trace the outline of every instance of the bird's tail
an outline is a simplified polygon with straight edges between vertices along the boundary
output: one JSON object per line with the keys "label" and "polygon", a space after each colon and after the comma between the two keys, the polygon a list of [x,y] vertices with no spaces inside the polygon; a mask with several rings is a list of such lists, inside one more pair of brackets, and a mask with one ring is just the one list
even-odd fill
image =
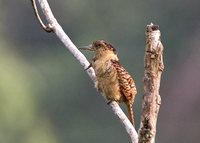
{"label": "bird's tail", "polygon": [[128,109],[129,119],[133,126],[135,126],[134,117],[133,107],[132,109],[133,105],[130,103],[128,103],[126,104]]}

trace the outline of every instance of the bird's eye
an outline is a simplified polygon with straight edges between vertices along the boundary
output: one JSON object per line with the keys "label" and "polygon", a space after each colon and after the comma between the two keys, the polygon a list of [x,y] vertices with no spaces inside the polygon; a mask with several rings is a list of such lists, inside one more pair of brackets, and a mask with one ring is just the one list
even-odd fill
{"label": "bird's eye", "polygon": [[115,48],[112,48],[113,51],[116,55],[117,53],[117,52]]}
{"label": "bird's eye", "polygon": [[101,44],[100,43],[96,43],[95,47],[99,48],[100,46],[101,48]]}

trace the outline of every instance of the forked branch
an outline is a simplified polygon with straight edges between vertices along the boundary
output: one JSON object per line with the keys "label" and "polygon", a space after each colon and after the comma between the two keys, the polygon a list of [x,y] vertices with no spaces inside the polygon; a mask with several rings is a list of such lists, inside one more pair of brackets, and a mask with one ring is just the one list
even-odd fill
{"label": "forked branch", "polygon": [[51,25],[45,25],[42,20],[38,12],[37,6],[35,0],[31,0],[32,4],[36,17],[38,20],[41,26],[45,31],[51,33],[49,32],[53,32],[53,29],[49,26]]}

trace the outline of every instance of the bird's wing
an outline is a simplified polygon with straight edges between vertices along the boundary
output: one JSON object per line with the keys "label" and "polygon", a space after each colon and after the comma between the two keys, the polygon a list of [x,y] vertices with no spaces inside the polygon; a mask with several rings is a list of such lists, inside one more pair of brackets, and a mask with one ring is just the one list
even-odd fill
{"label": "bird's wing", "polygon": [[112,64],[115,68],[117,72],[118,76],[117,75],[118,79],[120,88],[122,93],[129,102],[133,102],[135,95],[137,92],[136,87],[134,81],[128,72],[124,69],[122,65],[120,65],[119,61],[113,60],[111,60]]}

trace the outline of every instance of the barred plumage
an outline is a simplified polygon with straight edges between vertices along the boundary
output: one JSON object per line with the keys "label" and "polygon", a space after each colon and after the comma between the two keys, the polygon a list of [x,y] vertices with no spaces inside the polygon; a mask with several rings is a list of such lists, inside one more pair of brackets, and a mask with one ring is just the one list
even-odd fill
{"label": "barred plumage", "polygon": [[99,92],[100,92],[105,96],[108,101],[117,101],[118,103],[123,102],[127,105],[130,120],[133,125],[134,125],[134,117],[133,110],[132,108],[135,96],[137,92],[134,81],[128,72],[120,65],[115,48],[110,44],[102,40],[97,40],[99,41],[92,42],[94,43],[87,48],[85,48],[85,49],[96,52],[95,53],[95,55],[93,59],[92,58],[91,66],[94,68],[97,80],[96,81],[95,86]]}
{"label": "barred plumage", "polygon": [[137,91],[134,81],[130,75],[119,63],[119,61],[112,61],[114,67],[116,68],[118,74],[117,78],[118,76],[119,85],[121,93],[125,98],[125,100],[124,101],[127,106],[129,114],[129,117],[132,124],[134,125],[134,115],[133,110],[132,108],[135,96],[137,92]]}

